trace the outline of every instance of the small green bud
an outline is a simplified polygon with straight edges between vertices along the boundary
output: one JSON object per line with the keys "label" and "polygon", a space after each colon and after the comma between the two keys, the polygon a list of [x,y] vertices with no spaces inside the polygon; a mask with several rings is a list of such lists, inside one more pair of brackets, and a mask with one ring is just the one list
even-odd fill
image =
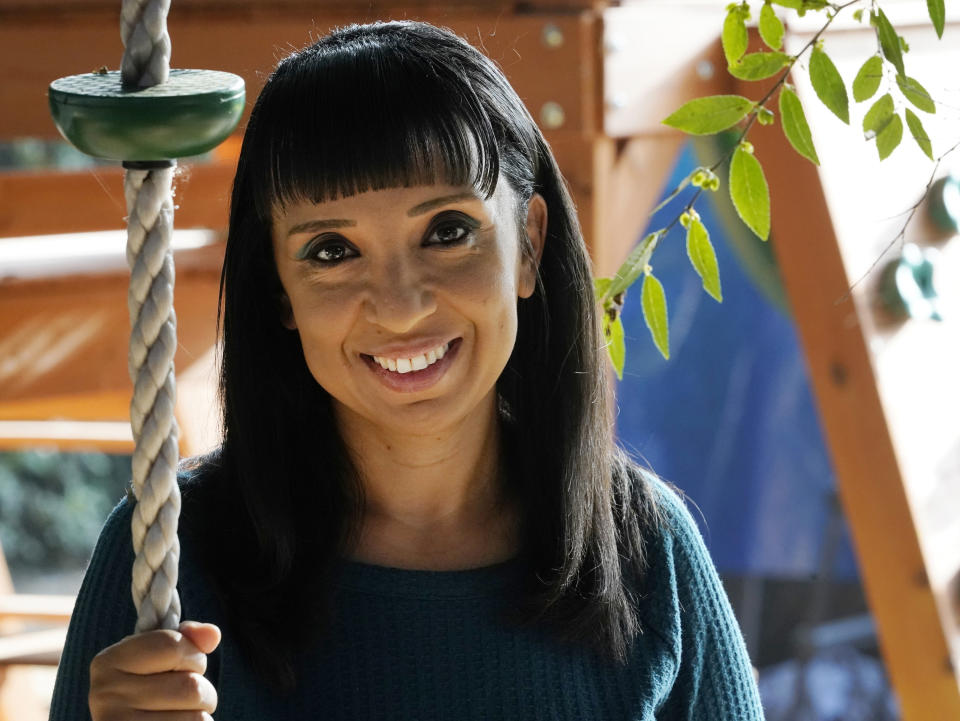
{"label": "small green bud", "polygon": [[862,22],[863,12],[863,8],[861,8],[854,11],[852,18],[857,22]]}
{"label": "small green bud", "polygon": [[689,212],[685,212],[680,215],[680,223],[683,228],[687,229],[691,226],[692,219]]}
{"label": "small green bud", "polygon": [[696,221],[700,221],[700,216],[698,212],[693,208],[691,208],[688,212],[691,219]]}
{"label": "small green bud", "polygon": [[691,184],[696,187],[701,187],[708,177],[702,169],[697,169],[691,177]]}
{"label": "small green bud", "polygon": [[754,154],[754,146],[748,141],[743,140],[740,145],[742,149],[746,152],[750,154]]}
{"label": "small green bud", "polygon": [[909,53],[910,48],[903,36],[897,36],[903,53]]}
{"label": "small green bud", "polygon": [[762,107],[758,110],[757,119],[760,124],[765,126],[773,124],[775,119],[772,111],[766,108]]}
{"label": "small green bud", "polygon": [[709,183],[705,186],[708,190],[715,191],[719,190],[720,185],[720,181],[718,177],[714,176],[714,177],[710,179]]}

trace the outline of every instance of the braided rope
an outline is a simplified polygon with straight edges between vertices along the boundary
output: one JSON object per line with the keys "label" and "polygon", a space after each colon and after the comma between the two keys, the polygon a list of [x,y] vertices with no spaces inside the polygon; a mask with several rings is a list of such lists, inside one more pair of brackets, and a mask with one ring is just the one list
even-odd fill
{"label": "braided rope", "polygon": [[166,21],[171,0],[123,0],[121,12],[121,36],[125,49],[121,65],[122,84],[126,87],[149,87],[166,82],[169,74],[169,64],[171,52],[171,45],[166,26]]}
{"label": "braided rope", "polygon": [[[131,405],[131,422],[135,443],[132,465],[132,487],[137,500],[131,523],[135,558],[132,575],[132,595],[138,614],[136,631],[178,628],[181,611],[177,585],[180,548],[177,533],[181,499],[176,480],[179,430],[174,416],[175,400],[174,357],[177,345],[176,320],[173,308],[174,265],[170,244],[173,229],[172,166],[147,170],[127,169],[124,184],[128,213],[127,258],[131,271],[128,305],[132,329],[127,367],[135,389]],[[165,24],[170,0],[124,0],[121,15],[121,32],[126,48],[122,64],[122,80],[125,86],[148,87],[166,80],[169,74],[170,43]]]}

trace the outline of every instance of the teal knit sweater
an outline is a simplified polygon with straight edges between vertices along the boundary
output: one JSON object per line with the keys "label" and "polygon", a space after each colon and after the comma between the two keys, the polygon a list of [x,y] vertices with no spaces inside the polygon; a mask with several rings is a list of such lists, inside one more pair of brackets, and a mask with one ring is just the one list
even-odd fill
{"label": "teal knit sweater", "polygon": [[[582,647],[559,643],[543,631],[507,629],[498,620],[498,600],[519,571],[514,561],[471,570],[435,572],[397,569],[352,562],[343,562],[334,597],[336,612],[330,640],[302,659],[298,670],[301,681],[293,695],[280,699],[258,682],[239,654],[212,593],[198,574],[186,543],[181,551],[180,588],[184,619],[217,623],[224,632],[220,647],[211,655],[207,675],[219,692],[218,721],[320,721],[328,719],[454,720],[503,721],[508,720],[763,721],[761,704],[741,633],[698,529],[679,497],[655,480],[669,522],[658,542],[650,545],[650,574],[645,594],[638,602],[642,633],[636,639],[627,665],[612,665]],[[132,505],[124,498],[106,521],[78,596],[58,674],[50,713],[50,721],[88,721],[89,663],[97,652],[131,633],[136,619],[129,588],[133,555],[129,536]]]}

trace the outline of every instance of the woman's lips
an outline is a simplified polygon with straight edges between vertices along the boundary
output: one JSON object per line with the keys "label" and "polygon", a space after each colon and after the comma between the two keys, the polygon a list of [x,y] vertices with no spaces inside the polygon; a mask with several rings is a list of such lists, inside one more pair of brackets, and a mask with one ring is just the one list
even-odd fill
{"label": "woman's lips", "polygon": [[369,369],[390,389],[401,392],[413,392],[427,389],[437,383],[457,357],[462,340],[459,336],[451,342],[444,356],[432,364],[421,370],[414,370],[404,373],[385,369],[370,356],[365,354],[360,354]]}

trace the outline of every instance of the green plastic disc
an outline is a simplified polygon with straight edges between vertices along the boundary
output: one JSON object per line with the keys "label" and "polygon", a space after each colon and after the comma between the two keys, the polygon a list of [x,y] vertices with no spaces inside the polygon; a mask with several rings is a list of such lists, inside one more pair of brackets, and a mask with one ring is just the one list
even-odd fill
{"label": "green plastic disc", "polygon": [[120,71],[71,76],[52,81],[49,90],[49,101],[54,122],[63,136],[82,152],[95,157],[124,161],[145,161],[166,160],[202,154],[215,147],[233,132],[243,112],[245,100],[244,80],[238,76],[222,71],[187,69],[171,70],[168,82],[145,89],[126,90],[121,87]]}

